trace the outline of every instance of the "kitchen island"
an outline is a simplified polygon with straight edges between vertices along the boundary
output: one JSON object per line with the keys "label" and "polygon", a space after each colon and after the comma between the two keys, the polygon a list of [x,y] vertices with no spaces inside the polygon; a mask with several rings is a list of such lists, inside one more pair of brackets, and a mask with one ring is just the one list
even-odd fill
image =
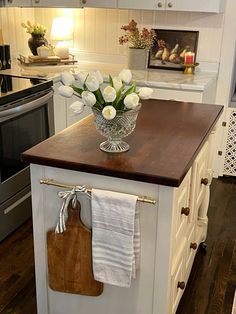
{"label": "kitchen island", "polygon": [[[96,131],[91,115],[24,153],[21,159],[31,163],[31,171],[36,280],[38,314],[91,314],[96,313],[121,314],[164,314],[175,313],[189,276],[196,251],[200,243],[205,241],[207,230],[207,212],[209,197],[209,187],[212,176],[211,165],[216,123],[223,109],[221,106],[160,100],[148,100],[144,102],[134,132],[126,138],[131,147],[128,152],[119,154],[108,154],[99,150],[99,144],[103,139]],[[141,260],[137,278],[132,281],[131,288],[121,288],[109,285],[105,285],[102,295],[95,297],[84,296],[53,291],[48,287],[46,232],[55,227],[61,203],[57,194],[62,188],[40,184],[40,179],[51,179],[69,185],[85,185],[89,188],[97,188],[144,196],[156,200],[156,204],[139,202],[141,231]],[[85,201],[81,200],[82,210],[89,212]]]}

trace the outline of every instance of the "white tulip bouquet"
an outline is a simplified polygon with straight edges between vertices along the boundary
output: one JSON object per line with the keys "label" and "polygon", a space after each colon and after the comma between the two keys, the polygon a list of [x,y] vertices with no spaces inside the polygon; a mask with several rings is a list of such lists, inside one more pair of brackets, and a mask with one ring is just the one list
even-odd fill
{"label": "white tulip bouquet", "polygon": [[107,120],[112,120],[118,113],[122,113],[133,109],[137,107],[140,99],[149,99],[153,91],[151,88],[145,87],[136,90],[136,82],[131,82],[132,78],[132,72],[128,69],[123,69],[116,78],[109,75],[109,80],[108,85],[102,88],[104,81],[100,71],[95,71],[91,73],[77,72],[79,73],[73,75],[69,72],[63,72],[61,75],[61,80],[63,85],[58,88],[58,93],[65,97],[72,97],[73,94],[77,96],[81,99],[73,103],[70,107],[76,114],[82,113],[84,106],[88,106],[102,112],[103,117]]}

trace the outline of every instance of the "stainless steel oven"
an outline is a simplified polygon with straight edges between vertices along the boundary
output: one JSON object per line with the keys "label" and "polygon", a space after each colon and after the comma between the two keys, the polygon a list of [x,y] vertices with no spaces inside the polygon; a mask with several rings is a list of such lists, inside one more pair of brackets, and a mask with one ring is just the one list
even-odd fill
{"label": "stainless steel oven", "polygon": [[29,166],[21,162],[20,158],[21,153],[49,137],[54,134],[53,96],[53,92],[51,86],[53,82],[26,78],[5,76],[0,78],[2,85],[2,92],[0,98],[0,241],[19,226],[23,222],[31,216],[31,202]]}

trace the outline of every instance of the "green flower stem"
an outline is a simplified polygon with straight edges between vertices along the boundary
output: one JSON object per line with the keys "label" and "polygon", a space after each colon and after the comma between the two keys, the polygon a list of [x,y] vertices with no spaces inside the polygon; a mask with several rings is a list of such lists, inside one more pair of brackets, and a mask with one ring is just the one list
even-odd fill
{"label": "green flower stem", "polygon": [[102,106],[105,102],[102,95],[100,88],[98,90],[94,91],[94,94],[97,100],[97,103],[101,105],[102,107],[104,106]]}

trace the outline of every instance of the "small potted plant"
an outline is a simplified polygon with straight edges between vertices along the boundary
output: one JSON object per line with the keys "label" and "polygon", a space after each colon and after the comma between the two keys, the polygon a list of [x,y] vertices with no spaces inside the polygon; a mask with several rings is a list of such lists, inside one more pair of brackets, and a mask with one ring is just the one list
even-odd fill
{"label": "small potted plant", "polygon": [[21,23],[22,28],[26,28],[26,32],[30,34],[31,34],[31,36],[28,41],[28,45],[33,55],[37,55],[37,48],[43,45],[47,46],[48,44],[48,42],[45,37],[44,37],[47,31],[47,28],[44,26],[38,23],[34,23],[33,25],[30,21],[25,22],[27,23]]}
{"label": "small potted plant", "polygon": [[127,44],[129,45],[128,54],[128,68],[133,69],[145,69],[147,65],[147,60],[148,52],[153,45],[156,36],[154,30],[149,30],[145,27],[141,30],[138,29],[137,24],[134,20],[131,20],[128,25],[124,25],[120,28],[125,31],[125,35],[119,36],[119,43],[122,45]]}

